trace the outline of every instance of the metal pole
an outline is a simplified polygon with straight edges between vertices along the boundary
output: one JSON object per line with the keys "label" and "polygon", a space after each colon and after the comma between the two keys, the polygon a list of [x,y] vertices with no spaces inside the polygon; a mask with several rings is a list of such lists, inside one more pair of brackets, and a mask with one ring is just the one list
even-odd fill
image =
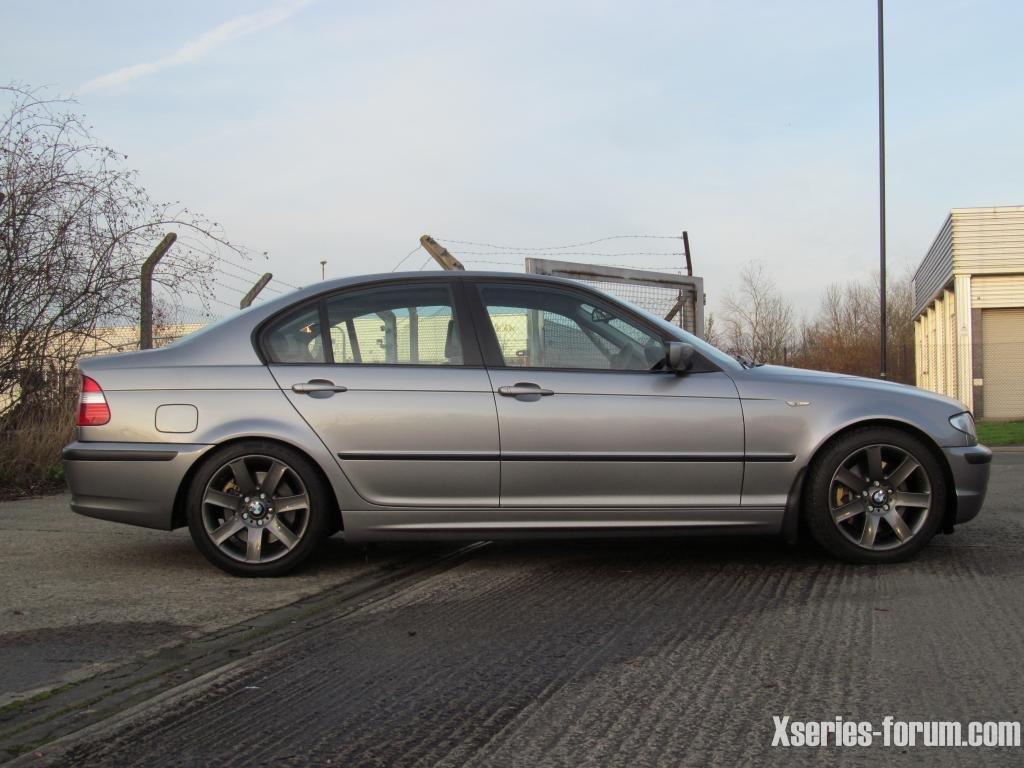
{"label": "metal pole", "polygon": [[321,260],[320,263],[321,267],[322,277],[321,276],[322,282],[325,278],[325,270],[326,260]]}
{"label": "metal pole", "polygon": [[879,246],[880,260],[880,378],[884,379],[888,377],[887,364],[887,290],[886,265],[886,182],[884,92],[884,43],[883,0],[877,0],[878,67],[879,133],[879,208],[880,236]]}
{"label": "metal pole", "polygon": [[244,309],[250,306],[255,299],[272,278],[272,273],[267,272],[263,274],[244,296],[240,303],[240,309]]}
{"label": "metal pole", "polygon": [[152,328],[153,324],[152,289],[152,282],[153,274],[156,265],[167,252],[176,239],[176,233],[172,232],[166,234],[143,264],[141,275],[140,310],[140,349],[151,349],[153,345]]}

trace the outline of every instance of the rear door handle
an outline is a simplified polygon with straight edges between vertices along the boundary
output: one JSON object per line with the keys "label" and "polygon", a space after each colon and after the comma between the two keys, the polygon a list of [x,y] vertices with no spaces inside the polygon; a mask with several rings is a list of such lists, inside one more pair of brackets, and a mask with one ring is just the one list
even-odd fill
{"label": "rear door handle", "polygon": [[335,385],[332,381],[324,379],[314,379],[304,383],[296,383],[291,386],[292,391],[298,394],[305,394],[315,398],[324,398],[333,396],[333,394],[347,391],[347,387],[340,385]]}
{"label": "rear door handle", "polygon": [[514,385],[509,385],[498,387],[498,393],[503,396],[516,397],[530,396],[537,397],[555,395],[554,391],[542,388],[538,385],[533,383],[517,383]]}

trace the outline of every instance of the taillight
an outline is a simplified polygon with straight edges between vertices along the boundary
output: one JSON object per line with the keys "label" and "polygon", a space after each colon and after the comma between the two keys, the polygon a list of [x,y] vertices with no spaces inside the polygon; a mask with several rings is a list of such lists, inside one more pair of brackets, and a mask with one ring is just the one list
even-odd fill
{"label": "taillight", "polygon": [[110,410],[103,392],[100,386],[95,380],[83,375],[80,395],[77,426],[99,426],[108,423],[110,419]]}

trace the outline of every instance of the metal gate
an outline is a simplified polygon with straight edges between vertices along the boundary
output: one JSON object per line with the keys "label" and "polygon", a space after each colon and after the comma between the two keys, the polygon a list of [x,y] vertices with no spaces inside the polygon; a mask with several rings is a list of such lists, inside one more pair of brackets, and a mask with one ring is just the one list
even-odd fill
{"label": "metal gate", "polygon": [[534,258],[525,258],[525,269],[527,273],[566,277],[586,283],[655,314],[702,338],[704,334],[704,302],[703,279],[699,277],[628,268]]}

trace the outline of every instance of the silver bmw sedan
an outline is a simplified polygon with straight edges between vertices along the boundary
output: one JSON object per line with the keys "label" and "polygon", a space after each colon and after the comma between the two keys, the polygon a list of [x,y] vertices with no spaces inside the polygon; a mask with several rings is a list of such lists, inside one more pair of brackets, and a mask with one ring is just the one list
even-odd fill
{"label": "silver bmw sedan", "polygon": [[306,560],[324,538],[340,531],[349,540],[717,534],[807,535],[835,556],[856,563],[888,563],[914,556],[934,534],[976,517],[984,499],[992,453],[977,443],[972,416],[960,402],[912,387],[863,378],[741,362],[659,318],[570,280],[504,273],[449,272],[367,276],[323,282],[239,313],[167,347],[83,360],[77,437],[62,454],[75,512],[108,520],[168,530],[187,525],[198,549],[214,564],[235,575],[281,575]]}

